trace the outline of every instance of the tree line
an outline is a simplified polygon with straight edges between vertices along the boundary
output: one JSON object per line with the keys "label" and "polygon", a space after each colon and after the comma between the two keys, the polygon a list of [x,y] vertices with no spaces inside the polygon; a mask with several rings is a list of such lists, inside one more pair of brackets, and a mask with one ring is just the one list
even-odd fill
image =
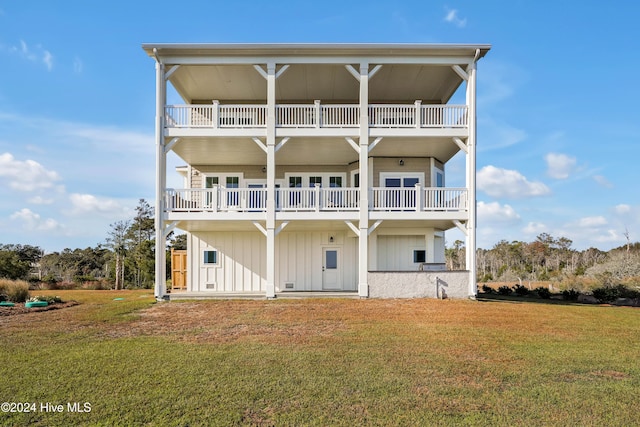
{"label": "tree line", "polygon": [[[146,200],[140,199],[133,218],[116,222],[111,225],[104,242],[96,246],[83,249],[69,249],[45,254],[43,249],[37,246],[13,244],[0,244],[0,278],[19,279],[46,283],[52,287],[89,284],[97,288],[149,288],[153,286],[155,271],[155,235],[153,209]],[[168,239],[168,248],[186,249],[186,241],[183,235],[175,236],[171,234]]]}
{"label": "tree line", "polygon": [[[572,240],[565,237],[555,238],[547,233],[541,233],[531,242],[501,240],[490,249],[477,248],[476,257],[478,282],[525,280],[534,281],[565,281],[578,277],[589,277],[604,280],[603,275],[619,281],[626,278],[640,277],[640,243],[633,243],[629,241],[624,245],[606,252],[592,247],[581,251],[572,248]],[[457,240],[452,247],[446,249],[446,257],[447,267],[452,270],[465,269],[465,252],[464,242]]]}

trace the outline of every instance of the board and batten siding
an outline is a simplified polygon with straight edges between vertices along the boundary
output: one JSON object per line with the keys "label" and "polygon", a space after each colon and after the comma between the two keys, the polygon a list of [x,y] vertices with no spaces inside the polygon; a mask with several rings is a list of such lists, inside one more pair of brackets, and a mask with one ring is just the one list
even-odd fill
{"label": "board and batten siding", "polygon": [[[266,288],[266,245],[265,238],[260,232],[195,232],[190,234],[189,249],[189,263],[192,279],[189,291],[200,292],[264,292]],[[207,249],[217,251],[218,262],[214,265],[204,263],[204,253]]]}
{"label": "board and batten siding", "polygon": [[414,271],[418,270],[419,264],[413,262],[413,250],[433,250],[433,248],[426,248],[425,235],[383,235],[377,237],[377,271]]}
{"label": "board and batten siding", "polygon": [[[341,288],[345,290],[353,291],[357,290],[357,239],[349,236],[342,232],[311,231],[307,232],[281,232],[276,239],[276,250],[278,255],[276,259],[276,286],[281,291],[291,290],[300,291],[323,291],[322,275],[323,259],[323,248],[336,248],[340,250]],[[286,289],[286,283],[293,284],[293,289]],[[333,242],[329,241],[333,236]]]}
{"label": "board and batten siding", "polygon": [[[194,292],[245,293],[260,293],[266,290],[266,239],[260,232],[191,232],[188,244],[189,255],[188,260],[191,276],[188,290]],[[323,257],[323,248],[336,248],[340,249],[341,285],[343,290],[355,291],[357,287],[357,239],[349,236],[344,232],[310,231],[286,232],[282,231],[276,239],[276,290],[280,292],[285,291],[323,291],[322,277]],[[204,263],[204,253],[207,249],[217,251],[218,262],[214,265]],[[292,283],[294,288],[286,289],[286,283]]]}

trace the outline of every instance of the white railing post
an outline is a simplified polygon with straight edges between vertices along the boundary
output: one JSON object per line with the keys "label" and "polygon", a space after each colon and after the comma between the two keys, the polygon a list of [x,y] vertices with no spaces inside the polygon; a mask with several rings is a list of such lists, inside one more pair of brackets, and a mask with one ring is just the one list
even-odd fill
{"label": "white railing post", "polygon": [[219,196],[219,185],[213,185],[212,189],[211,201],[212,211],[217,213],[218,209],[219,203],[218,204]]}
{"label": "white railing post", "polygon": [[423,209],[423,194],[421,185],[417,182],[415,185],[415,210],[418,211],[422,211]]}
{"label": "white railing post", "polygon": [[321,112],[321,101],[319,100],[314,100],[315,112],[315,127],[318,128],[322,127],[321,118],[322,117]]}
{"label": "white railing post", "polygon": [[219,128],[219,110],[220,102],[217,100],[213,100],[212,103],[213,104],[212,121],[213,128],[215,129]]}
{"label": "white railing post", "polygon": [[321,206],[320,197],[321,197],[320,190],[320,184],[316,183],[314,189],[314,195],[315,211],[318,212],[320,211],[320,204]]}
{"label": "white railing post", "polygon": [[421,125],[421,105],[422,101],[420,100],[416,100],[415,103],[415,127],[420,129]]}

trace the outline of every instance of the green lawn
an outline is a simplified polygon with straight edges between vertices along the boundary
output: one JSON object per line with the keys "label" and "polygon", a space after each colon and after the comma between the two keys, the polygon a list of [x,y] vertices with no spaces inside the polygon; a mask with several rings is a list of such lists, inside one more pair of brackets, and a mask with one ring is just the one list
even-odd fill
{"label": "green lawn", "polygon": [[[0,424],[48,426],[93,425],[225,426],[230,425],[352,425],[617,426],[640,425],[638,406],[640,383],[640,310],[633,308],[528,303],[419,300],[347,300],[205,301],[155,304],[149,291],[41,291],[82,303],[65,309],[0,317],[0,402],[36,403],[35,413],[0,413]],[[67,403],[82,408],[86,412],[70,412]],[[46,410],[63,404],[62,414]]]}

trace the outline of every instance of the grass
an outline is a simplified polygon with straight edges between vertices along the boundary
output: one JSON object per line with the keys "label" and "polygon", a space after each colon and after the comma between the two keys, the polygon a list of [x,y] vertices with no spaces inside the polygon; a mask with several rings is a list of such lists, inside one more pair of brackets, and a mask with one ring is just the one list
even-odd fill
{"label": "grass", "polygon": [[[640,380],[640,310],[631,308],[530,303],[417,300],[346,300],[206,301],[155,304],[149,291],[50,291],[64,299],[82,302],[78,306],[47,312],[0,317],[0,402],[37,402],[38,412],[28,414],[0,413],[0,425],[159,425],[163,426],[206,425],[471,425],[475,426],[588,425],[626,426],[640,424],[636,398]],[[53,413],[38,411],[41,402],[65,405],[69,402],[90,402],[90,413]]]}

